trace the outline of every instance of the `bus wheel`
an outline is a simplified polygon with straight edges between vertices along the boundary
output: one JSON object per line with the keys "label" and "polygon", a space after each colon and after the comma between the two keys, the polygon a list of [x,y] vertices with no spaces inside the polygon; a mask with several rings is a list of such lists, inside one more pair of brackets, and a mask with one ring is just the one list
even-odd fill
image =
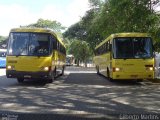
{"label": "bus wheel", "polygon": [[107,79],[112,82],[113,82],[113,80],[110,76],[110,73],[108,67],[107,69]]}
{"label": "bus wheel", "polygon": [[56,76],[56,68],[55,68],[51,75],[51,78],[46,81],[49,83],[51,83],[55,80]]}
{"label": "bus wheel", "polygon": [[18,83],[22,83],[24,80],[24,78],[17,78]]}
{"label": "bus wheel", "polygon": [[53,79],[56,79],[57,75],[57,73],[56,66],[53,72]]}
{"label": "bus wheel", "polygon": [[52,79],[48,79],[48,83],[52,83],[53,81],[53,77]]}
{"label": "bus wheel", "polygon": [[96,66],[96,69],[98,75],[99,73],[99,66]]}
{"label": "bus wheel", "polygon": [[47,80],[48,83],[52,83],[54,79],[54,73],[52,73],[51,78]]}
{"label": "bus wheel", "polygon": [[136,80],[136,82],[143,82],[143,80]]}

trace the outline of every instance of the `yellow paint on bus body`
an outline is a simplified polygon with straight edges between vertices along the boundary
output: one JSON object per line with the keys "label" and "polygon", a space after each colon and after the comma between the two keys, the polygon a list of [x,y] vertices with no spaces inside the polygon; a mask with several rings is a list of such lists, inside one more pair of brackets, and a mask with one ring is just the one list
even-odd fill
{"label": "yellow paint on bus body", "polygon": [[[113,58],[113,54],[114,48],[112,48],[112,50],[107,52],[103,54],[100,54],[100,53],[94,57],[94,62],[96,66],[97,70],[98,68],[97,73],[99,70],[99,73],[107,77],[109,77],[113,79],[122,80],[126,80],[131,79],[135,80],[136,79],[154,79],[154,61],[155,63],[154,57],[148,58],[141,58],[135,59],[137,58],[131,59],[115,59]],[[95,51],[99,49],[102,46],[109,41],[112,46],[113,46],[113,39],[115,38],[119,38],[124,37],[122,38],[129,37],[149,37],[149,35],[145,33],[121,33],[117,34],[113,34],[111,35],[99,44],[95,49]]]}
{"label": "yellow paint on bus body", "polygon": [[[50,55],[42,56],[31,56],[27,55],[17,56],[7,55],[6,62],[6,71],[7,77],[12,77],[16,78],[23,77],[23,76],[20,76],[21,72],[23,72],[24,76],[30,74],[31,73],[35,74],[37,73],[41,74],[42,73],[44,72],[49,78],[51,74],[50,73],[54,71],[55,67],[57,69],[63,69],[65,65],[66,55],[65,53],[61,53],[60,50],[52,50],[52,52]],[[16,33],[47,33],[52,36],[56,38],[59,43],[65,48],[65,46],[62,41],[58,38],[56,34],[50,30],[45,29],[33,28],[16,28],[18,29],[13,29],[9,32],[11,33],[14,32],[14,33],[18,32]],[[41,78],[40,74],[38,77],[37,75],[36,78]],[[18,72],[19,74],[18,76],[17,74]],[[47,68],[44,67],[49,67]]]}

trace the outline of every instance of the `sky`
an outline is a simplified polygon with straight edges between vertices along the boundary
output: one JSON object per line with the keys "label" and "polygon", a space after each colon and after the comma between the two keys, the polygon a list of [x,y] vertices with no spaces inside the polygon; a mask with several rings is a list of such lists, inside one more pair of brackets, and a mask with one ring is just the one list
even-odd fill
{"label": "sky", "polygon": [[15,28],[33,23],[36,23],[39,18],[51,20],[55,20],[61,23],[63,26],[68,27],[73,24],[79,21],[81,17],[85,15],[85,13],[89,8],[89,4],[88,0],[0,0],[0,35],[3,36],[7,36],[9,33],[10,29]]}

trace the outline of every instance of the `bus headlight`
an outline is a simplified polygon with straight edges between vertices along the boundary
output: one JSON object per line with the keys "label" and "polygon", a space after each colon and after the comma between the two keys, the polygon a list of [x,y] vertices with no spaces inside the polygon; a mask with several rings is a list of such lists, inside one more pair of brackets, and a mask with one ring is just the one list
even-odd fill
{"label": "bus headlight", "polygon": [[149,70],[152,71],[153,71],[153,67],[150,67]]}
{"label": "bus headlight", "polygon": [[50,71],[50,67],[42,67],[42,70],[45,71]]}
{"label": "bus headlight", "polygon": [[121,69],[117,67],[115,68],[113,68],[113,72],[119,72]]}
{"label": "bus headlight", "polygon": [[49,71],[49,67],[44,67],[44,71]]}
{"label": "bus headlight", "polygon": [[11,69],[13,67],[11,66],[7,66],[7,69]]}
{"label": "bus headlight", "polygon": [[154,69],[153,67],[147,67],[146,70],[151,71],[155,70]]}
{"label": "bus headlight", "polygon": [[14,66],[8,65],[7,68],[9,70],[14,70],[16,68]]}
{"label": "bus headlight", "polygon": [[152,71],[153,71],[153,67],[149,67],[149,70]]}
{"label": "bus headlight", "polygon": [[120,71],[120,68],[115,68],[115,71]]}

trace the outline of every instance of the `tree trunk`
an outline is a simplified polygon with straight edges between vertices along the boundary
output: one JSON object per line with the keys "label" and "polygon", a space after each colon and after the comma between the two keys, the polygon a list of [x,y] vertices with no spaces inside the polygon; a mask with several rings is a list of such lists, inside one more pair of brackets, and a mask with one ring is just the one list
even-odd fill
{"label": "tree trunk", "polygon": [[85,67],[87,67],[87,61],[85,59]]}
{"label": "tree trunk", "polygon": [[79,59],[77,59],[77,65],[79,68]]}

